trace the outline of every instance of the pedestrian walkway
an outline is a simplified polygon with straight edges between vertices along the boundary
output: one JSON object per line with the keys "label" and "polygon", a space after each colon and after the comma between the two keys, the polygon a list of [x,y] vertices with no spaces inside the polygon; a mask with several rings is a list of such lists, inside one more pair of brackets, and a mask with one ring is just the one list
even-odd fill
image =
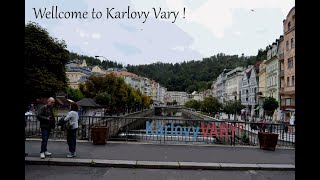
{"label": "pedestrian walkway", "polygon": [[270,169],[279,169],[283,168],[293,170],[295,166],[295,150],[291,148],[278,148],[274,151],[263,150],[256,147],[220,146],[221,145],[168,145],[150,144],[132,143],[110,142],[104,145],[94,145],[90,142],[77,142],[77,155],[75,159],[69,159],[65,158],[68,152],[68,147],[65,141],[48,141],[48,150],[52,153],[51,157],[41,160],[39,156],[41,140],[27,140],[25,144],[26,153],[30,154],[26,157],[26,163],[33,164],[77,165],[89,165],[96,162],[102,166],[116,166],[120,164],[126,167],[162,168],[175,168],[173,167],[184,168],[207,169],[223,168],[256,169],[262,169],[266,167]]}

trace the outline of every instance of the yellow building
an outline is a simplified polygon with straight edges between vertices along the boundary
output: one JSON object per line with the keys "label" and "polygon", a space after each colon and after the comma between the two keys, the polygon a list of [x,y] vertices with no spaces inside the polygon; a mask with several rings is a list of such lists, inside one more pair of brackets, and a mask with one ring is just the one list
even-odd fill
{"label": "yellow building", "polygon": [[80,83],[79,80],[80,82],[81,77],[85,76],[87,74],[85,74],[81,72],[73,71],[75,72],[71,71],[71,73],[69,70],[67,73],[66,71],[67,80],[68,78],[68,83],[69,87],[73,88],[74,89],[78,89],[78,87]]}
{"label": "yellow building", "polygon": [[263,108],[261,108],[263,104],[264,99],[266,96],[266,63],[265,65],[266,60],[263,60],[259,66],[258,81],[259,79],[258,86],[258,96],[259,112],[259,117],[263,116]]}

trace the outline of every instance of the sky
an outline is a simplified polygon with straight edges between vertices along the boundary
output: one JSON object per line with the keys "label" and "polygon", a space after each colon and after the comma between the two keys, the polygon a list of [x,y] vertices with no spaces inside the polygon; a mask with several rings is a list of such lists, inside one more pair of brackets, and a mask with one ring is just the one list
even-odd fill
{"label": "sky", "polygon": [[[100,61],[106,59],[126,65],[148,64],[157,62],[172,63],[194,60],[200,60],[221,53],[229,55],[241,55],[242,53],[246,56],[257,55],[259,49],[263,49],[274,42],[283,32],[283,21],[291,8],[295,6],[295,0],[185,0],[87,0],[25,0],[25,22],[35,22],[47,30],[52,37],[65,41],[68,50],[82,55],[93,56],[99,56]],[[79,12],[83,15],[73,19],[63,15],[72,12]],[[60,12],[60,18],[52,18],[52,7],[55,12]],[[47,16],[40,16],[40,9],[42,15],[46,9]],[[101,17],[97,16],[100,12]],[[94,17],[92,13],[94,9]]]}

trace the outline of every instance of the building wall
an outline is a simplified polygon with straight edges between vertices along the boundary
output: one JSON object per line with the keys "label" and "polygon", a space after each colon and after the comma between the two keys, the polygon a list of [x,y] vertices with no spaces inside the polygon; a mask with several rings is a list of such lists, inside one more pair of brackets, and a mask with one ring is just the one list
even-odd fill
{"label": "building wall", "polygon": [[92,68],[92,72],[103,74],[106,74],[104,70],[102,70],[99,66],[95,66]]}
{"label": "building wall", "polygon": [[278,59],[273,57],[272,59],[266,61],[266,97],[272,97],[276,99],[279,103],[279,63]]}
{"label": "building wall", "polygon": [[[294,106],[290,108],[294,108],[295,104],[295,51],[295,7],[293,7],[288,14],[286,18],[283,22],[284,38],[285,47],[284,50],[284,94],[282,97],[284,101],[284,105],[289,106]],[[286,99],[290,99],[291,103],[285,103]]]}
{"label": "building wall", "polygon": [[78,89],[79,84],[78,80],[79,81],[81,77],[85,75],[84,73],[78,72],[66,72],[68,86],[74,89]]}
{"label": "building wall", "polygon": [[258,77],[259,81],[258,85],[259,89],[258,92],[261,92],[261,96],[264,97],[266,96],[266,68],[265,59],[264,62],[262,62],[259,66],[259,72]]}
{"label": "building wall", "polygon": [[250,83],[249,81],[250,77],[247,76],[247,74],[253,67],[254,66],[250,66],[246,69],[245,69],[243,77],[241,83],[241,87],[240,91],[241,97],[241,104],[247,106],[245,105],[249,105],[249,96],[250,92],[249,91],[250,87]]}
{"label": "building wall", "polygon": [[240,99],[240,95],[241,83],[243,77],[243,73],[239,73],[229,78],[227,78],[225,84],[226,84],[225,88],[226,87],[225,93],[227,94],[225,100],[234,100],[234,96],[233,93],[235,92],[237,94],[237,98],[238,100]]}
{"label": "building wall", "polygon": [[166,96],[165,100],[166,99],[165,103],[168,102],[173,102],[175,100],[177,101],[178,105],[184,105],[186,101],[187,102],[188,101],[187,94],[186,92],[176,91],[168,91],[166,92]]}

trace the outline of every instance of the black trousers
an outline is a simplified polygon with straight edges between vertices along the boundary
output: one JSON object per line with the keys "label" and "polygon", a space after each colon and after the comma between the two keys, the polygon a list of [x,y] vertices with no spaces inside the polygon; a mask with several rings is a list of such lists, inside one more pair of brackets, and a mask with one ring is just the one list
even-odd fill
{"label": "black trousers", "polygon": [[76,137],[77,129],[68,129],[67,132],[67,141],[69,148],[70,153],[75,153],[76,151]]}

